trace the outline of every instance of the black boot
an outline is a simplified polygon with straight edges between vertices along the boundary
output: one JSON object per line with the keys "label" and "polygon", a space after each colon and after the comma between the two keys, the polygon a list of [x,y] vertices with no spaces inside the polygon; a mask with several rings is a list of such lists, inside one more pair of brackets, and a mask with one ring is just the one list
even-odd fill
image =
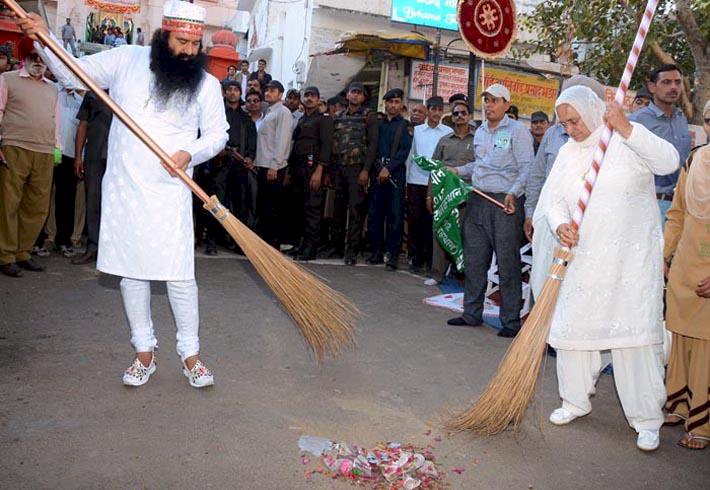
{"label": "black boot", "polygon": [[382,264],[384,261],[383,254],[380,252],[373,252],[368,258],[366,262],[371,265],[373,265]]}
{"label": "black boot", "polygon": [[316,247],[312,246],[304,246],[299,254],[294,256],[294,260],[299,261],[306,261],[315,260],[317,256]]}

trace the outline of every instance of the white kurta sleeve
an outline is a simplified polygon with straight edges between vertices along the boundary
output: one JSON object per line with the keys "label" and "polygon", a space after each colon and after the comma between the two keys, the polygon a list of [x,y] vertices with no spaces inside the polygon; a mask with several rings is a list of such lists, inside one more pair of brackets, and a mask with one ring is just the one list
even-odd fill
{"label": "white kurta sleeve", "polygon": [[622,139],[627,146],[638,156],[646,167],[655,175],[666,175],[675,172],[679,167],[679,153],[672,144],[654,134],[642,125],[637,123],[632,122],[633,129],[628,139]]}
{"label": "white kurta sleeve", "polygon": [[210,159],[219,153],[225,146],[228,140],[228,132],[229,126],[226,119],[224,104],[219,83],[216,78],[208,74],[202,85],[198,99],[200,108],[199,121],[200,137],[181,149],[191,154],[190,168]]}
{"label": "white kurta sleeve", "polygon": [[556,236],[557,230],[560,225],[571,222],[571,214],[566,202],[563,200],[559,200],[549,208],[547,215],[547,220],[553,234]]}
{"label": "white kurta sleeve", "polygon": [[[125,46],[104,51],[75,60],[80,67],[100,86],[105,89],[110,89],[115,77],[121,70],[122,63],[128,59],[128,55],[135,50],[145,48],[134,46]],[[68,88],[87,89],[71,71],[53,52],[35,41],[35,48],[42,59],[63,86]],[[51,37],[61,48],[62,44],[50,32]]]}

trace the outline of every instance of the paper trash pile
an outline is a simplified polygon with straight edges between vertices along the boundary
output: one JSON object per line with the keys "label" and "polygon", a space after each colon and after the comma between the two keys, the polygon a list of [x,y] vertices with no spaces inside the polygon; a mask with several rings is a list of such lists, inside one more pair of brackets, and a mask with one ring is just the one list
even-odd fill
{"label": "paper trash pile", "polygon": [[[325,469],[305,471],[308,478],[315,473],[323,473],[335,479],[350,480],[354,483],[373,488],[401,489],[405,490],[422,489],[437,489],[443,487],[443,473],[436,467],[434,455],[428,450],[398,443],[381,443],[370,449],[343,442],[335,443],[325,438],[310,436],[302,436],[299,440],[299,448],[303,451],[320,457]],[[303,465],[310,461],[303,457]]]}

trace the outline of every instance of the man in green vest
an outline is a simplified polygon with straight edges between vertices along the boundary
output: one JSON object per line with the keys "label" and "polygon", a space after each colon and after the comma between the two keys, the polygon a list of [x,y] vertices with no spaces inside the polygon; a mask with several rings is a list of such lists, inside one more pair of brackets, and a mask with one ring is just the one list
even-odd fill
{"label": "man in green vest", "polygon": [[23,269],[31,271],[42,271],[44,267],[31,258],[30,251],[47,217],[53,176],[54,148],[60,147],[57,111],[58,92],[54,84],[44,77],[46,66],[35,50],[32,39],[25,37],[18,44],[19,59],[24,60],[24,67],[20,71],[7,72],[0,75],[0,133],[2,140],[0,148],[0,247],[0,272],[11,277],[23,276]]}

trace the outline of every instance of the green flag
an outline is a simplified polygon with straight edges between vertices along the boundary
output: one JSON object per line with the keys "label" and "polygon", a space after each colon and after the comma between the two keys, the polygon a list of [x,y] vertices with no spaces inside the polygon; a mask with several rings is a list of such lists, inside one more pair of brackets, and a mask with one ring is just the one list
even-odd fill
{"label": "green flag", "polygon": [[433,209],[433,231],[440,245],[454,260],[456,268],[459,272],[463,272],[464,265],[462,235],[459,224],[459,206],[466,201],[471,189],[461,178],[445,168],[444,164],[440,161],[432,160],[422,156],[415,156],[414,162],[423,169],[430,172],[432,187]]}

